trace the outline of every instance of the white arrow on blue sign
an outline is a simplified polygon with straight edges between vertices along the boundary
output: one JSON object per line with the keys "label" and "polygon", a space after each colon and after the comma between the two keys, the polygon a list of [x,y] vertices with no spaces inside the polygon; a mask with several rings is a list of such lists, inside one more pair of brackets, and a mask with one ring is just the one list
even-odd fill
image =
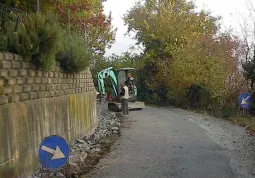
{"label": "white arrow on blue sign", "polygon": [[248,93],[242,93],[239,97],[239,104],[242,108],[246,109],[250,107],[251,103],[251,98]]}
{"label": "white arrow on blue sign", "polygon": [[66,141],[61,137],[54,135],[55,136],[50,136],[45,138],[42,142],[39,149],[39,160],[42,166],[48,169],[59,169],[65,165],[69,158],[70,149]]}

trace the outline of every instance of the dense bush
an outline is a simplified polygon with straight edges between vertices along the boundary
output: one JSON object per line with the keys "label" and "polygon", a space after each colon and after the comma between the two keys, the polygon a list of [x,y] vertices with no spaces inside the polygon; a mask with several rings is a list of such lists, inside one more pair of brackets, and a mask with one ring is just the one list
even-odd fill
{"label": "dense bush", "polygon": [[56,58],[56,60],[60,62],[61,67],[67,72],[78,72],[89,66],[90,63],[92,58],[92,54],[88,49],[86,43],[86,42],[83,37],[75,33],[68,33],[68,31],[63,31],[62,35],[63,41],[61,44],[60,50],[58,52]]}
{"label": "dense bush", "polygon": [[18,30],[14,31],[16,23],[17,22],[9,20],[2,24],[0,31],[0,51],[6,51],[15,53],[24,56],[32,56],[32,62],[39,68],[45,70],[49,70],[56,60],[60,61],[61,65],[65,71],[70,72],[78,72],[88,67],[92,55],[91,54],[86,46],[86,42],[83,37],[73,32],[68,33],[61,25],[57,20],[56,16],[52,15],[33,14],[29,14],[20,24]]}

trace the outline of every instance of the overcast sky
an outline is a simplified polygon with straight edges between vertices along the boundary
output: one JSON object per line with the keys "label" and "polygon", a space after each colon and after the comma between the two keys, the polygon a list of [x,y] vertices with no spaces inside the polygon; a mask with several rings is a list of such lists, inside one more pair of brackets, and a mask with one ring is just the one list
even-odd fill
{"label": "overcast sky", "polygon": [[[222,22],[223,28],[227,28],[232,27],[236,33],[240,32],[240,23],[242,22],[240,14],[246,19],[249,19],[249,15],[247,9],[247,4],[244,2],[247,0],[194,0],[198,8],[199,9],[203,9],[210,10],[214,15],[218,16],[219,15],[223,17]],[[108,0],[104,5],[105,14],[106,13],[112,12],[113,21],[112,23],[114,27],[118,28],[116,36],[116,42],[113,44],[111,49],[108,49],[105,55],[108,56],[114,53],[118,55],[129,50],[131,52],[135,52],[128,49],[136,43],[128,36],[123,35],[126,33],[127,29],[124,25],[122,18],[125,13],[135,4],[136,0]],[[253,1],[255,0],[250,0]],[[254,4],[255,6],[255,1]]]}

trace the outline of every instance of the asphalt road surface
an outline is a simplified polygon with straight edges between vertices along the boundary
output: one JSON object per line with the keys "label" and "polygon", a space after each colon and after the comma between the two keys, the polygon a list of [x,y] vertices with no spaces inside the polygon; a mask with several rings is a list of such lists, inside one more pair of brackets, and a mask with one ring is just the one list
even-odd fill
{"label": "asphalt road surface", "polygon": [[98,178],[159,178],[163,177],[184,178],[235,178],[239,177],[246,178],[250,178],[255,177],[255,138],[247,136],[245,129],[223,120],[214,118],[204,115],[197,114],[179,109],[172,109],[147,107],[143,110],[139,111],[131,111],[122,129],[122,135],[113,146],[111,152],[101,160],[95,169],[85,177]]}

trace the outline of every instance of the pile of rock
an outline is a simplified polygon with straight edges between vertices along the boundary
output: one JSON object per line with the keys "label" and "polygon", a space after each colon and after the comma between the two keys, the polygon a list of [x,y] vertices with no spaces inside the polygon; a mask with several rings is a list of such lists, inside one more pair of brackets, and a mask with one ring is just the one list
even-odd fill
{"label": "pile of rock", "polygon": [[100,152],[104,140],[115,134],[119,135],[120,133],[120,127],[122,120],[122,115],[119,113],[105,113],[99,116],[99,121],[98,126],[92,134],[88,136],[86,136],[82,139],[77,139],[75,145],[72,146],[70,151],[70,155],[68,163],[68,168],[64,167],[65,171],[61,170],[58,172],[53,172],[45,170],[47,169],[42,169],[34,172],[34,174],[29,178],[49,178],[65,178],[70,176],[68,175],[66,176],[62,173],[66,173],[70,172],[74,174],[78,174],[81,170],[86,159],[89,154],[94,153]]}

